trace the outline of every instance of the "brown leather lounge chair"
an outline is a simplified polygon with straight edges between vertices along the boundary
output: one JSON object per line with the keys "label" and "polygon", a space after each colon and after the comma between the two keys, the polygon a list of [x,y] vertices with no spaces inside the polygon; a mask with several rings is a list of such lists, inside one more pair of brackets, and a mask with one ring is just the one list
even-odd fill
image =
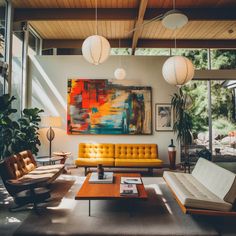
{"label": "brown leather lounge chair", "polygon": [[50,198],[50,190],[47,186],[53,181],[63,172],[64,168],[63,164],[52,165],[42,166],[37,167],[37,164],[31,152],[29,151],[24,151],[17,154],[11,156],[7,158],[0,162],[0,173],[1,177],[6,189],[13,198],[16,205],[15,207],[10,208],[10,210],[17,210],[22,209],[22,207],[30,203],[34,206],[34,210],[37,211],[37,204],[41,203]]}

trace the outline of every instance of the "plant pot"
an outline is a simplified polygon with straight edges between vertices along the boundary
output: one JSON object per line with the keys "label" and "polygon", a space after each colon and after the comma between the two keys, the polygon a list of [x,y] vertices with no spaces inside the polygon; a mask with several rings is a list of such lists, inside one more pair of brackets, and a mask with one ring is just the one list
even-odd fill
{"label": "plant pot", "polygon": [[174,150],[170,150],[168,147],[168,154],[170,166],[170,169],[174,170],[175,168],[176,170],[176,151]]}

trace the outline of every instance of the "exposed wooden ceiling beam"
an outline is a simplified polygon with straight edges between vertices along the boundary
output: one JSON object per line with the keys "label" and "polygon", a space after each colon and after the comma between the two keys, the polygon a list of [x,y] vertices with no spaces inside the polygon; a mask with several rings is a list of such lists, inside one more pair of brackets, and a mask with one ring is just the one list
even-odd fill
{"label": "exposed wooden ceiling beam", "polygon": [[[73,40],[67,39],[61,39],[63,40],[57,39],[46,39],[44,40],[43,41],[43,49],[56,48],[81,48],[83,43],[84,39],[71,39]],[[129,39],[121,39],[120,44],[121,47],[124,48],[130,48],[131,46],[132,41]],[[119,40],[115,40],[109,39],[109,44],[110,42],[111,47],[116,48],[120,47],[119,46]]]}
{"label": "exposed wooden ceiling beam", "polygon": [[[203,40],[183,40],[177,39],[177,48],[235,48],[236,50],[236,40],[209,40],[211,39]],[[175,45],[174,40],[168,40],[170,39],[165,40],[161,40],[155,39],[156,40],[144,39],[140,39],[138,43],[137,47],[146,48],[175,48]]]}
{"label": "exposed wooden ceiling beam", "polygon": [[[95,9],[93,8],[88,9],[76,8],[78,9],[72,8],[55,8],[51,9],[47,8],[39,9],[40,8],[34,9],[28,8],[26,9],[15,9],[14,16],[14,21],[28,21],[57,20],[95,20]],[[98,10],[97,20],[133,20],[136,18],[137,14],[137,9],[126,9],[106,8],[102,8]]]}
{"label": "exposed wooden ceiling beam", "polygon": [[132,45],[132,55],[136,54],[135,53],[135,51],[138,41],[138,40],[141,34],[141,28],[142,30],[141,26],[144,20],[144,16],[147,6],[148,0],[140,0],[139,10],[138,17],[138,18],[135,24],[135,29],[137,29],[133,32]]}
{"label": "exposed wooden ceiling beam", "polygon": [[[38,8],[34,9],[30,8],[16,8],[14,12],[14,21],[28,21],[32,20],[36,21],[49,20],[95,20],[95,15],[94,8],[89,9],[73,8],[51,8],[53,9],[45,8],[42,9]],[[236,20],[236,8],[211,8],[213,9],[205,8],[192,8],[190,9],[178,9],[185,13],[188,16],[189,20],[212,20],[216,21],[223,20]],[[118,9],[110,8],[99,8],[98,11],[98,20],[135,20],[138,15],[138,9],[116,8]],[[154,17],[161,14],[165,14],[169,9],[158,9],[148,8],[145,13],[144,20],[149,20]]]}
{"label": "exposed wooden ceiling beam", "polygon": [[[228,48],[232,48],[236,49],[236,40],[177,40],[177,48],[223,48],[227,49]],[[81,48],[82,44],[84,40],[82,39],[65,40],[45,39],[47,40],[43,40],[43,49],[56,48]],[[159,40],[139,39],[137,46],[137,47],[142,48],[174,48],[174,40]],[[132,44],[132,40],[130,39],[122,39],[121,42],[121,47],[124,48],[131,48]],[[112,39],[114,40],[109,40],[111,47],[115,48],[119,46],[119,40],[116,40]]]}
{"label": "exposed wooden ceiling beam", "polygon": [[[226,20],[236,20],[236,16],[235,11],[236,13],[236,8],[232,7],[233,8],[179,8],[177,9],[181,11],[185,14],[186,14],[189,20],[195,20],[193,21],[202,20],[211,20],[215,21]],[[164,14],[173,9],[160,9],[148,8],[146,11],[144,18],[145,20],[149,20],[159,15],[164,15]]]}

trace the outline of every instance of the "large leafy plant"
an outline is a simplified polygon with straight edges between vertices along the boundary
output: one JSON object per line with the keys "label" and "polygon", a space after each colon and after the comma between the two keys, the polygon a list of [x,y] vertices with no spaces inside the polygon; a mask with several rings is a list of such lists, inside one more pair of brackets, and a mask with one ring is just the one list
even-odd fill
{"label": "large leafy plant", "polygon": [[175,111],[176,117],[173,128],[174,132],[177,134],[177,138],[183,146],[184,148],[184,154],[185,162],[189,162],[189,156],[187,155],[187,151],[188,145],[192,143],[192,129],[193,125],[192,123],[192,119],[189,113],[189,109],[191,101],[191,98],[187,97],[189,96],[183,92],[181,88],[180,87],[179,91],[172,96],[171,103],[172,106]]}
{"label": "large leafy plant", "polygon": [[21,117],[16,121],[12,120],[11,116],[18,111],[12,108],[12,102],[17,98],[12,97],[8,94],[4,94],[6,95],[0,96],[0,158],[2,159],[8,156],[23,150],[31,150],[35,155],[39,151],[37,146],[41,145],[40,141],[38,137],[39,133],[38,133],[40,118],[39,113],[44,111],[37,108],[24,109]]}
{"label": "large leafy plant", "polygon": [[39,150],[37,147],[41,145],[38,135],[39,137],[38,129],[39,131],[39,123],[41,120],[39,113],[43,112],[44,111],[37,108],[31,108],[29,109],[25,109],[24,108],[22,117],[18,120],[19,127],[20,131],[18,138],[17,136],[16,144],[14,150],[14,152],[18,152],[24,150],[31,150],[32,154],[37,154]]}
{"label": "large leafy plant", "polygon": [[13,149],[14,143],[14,137],[17,137],[18,135],[19,130],[19,126],[17,122],[12,120],[10,117],[13,114],[17,112],[17,110],[16,109],[12,109],[11,106],[12,103],[15,99],[15,97],[10,97],[10,95],[6,94],[2,96],[0,96],[0,155],[1,159],[10,155],[11,155]]}

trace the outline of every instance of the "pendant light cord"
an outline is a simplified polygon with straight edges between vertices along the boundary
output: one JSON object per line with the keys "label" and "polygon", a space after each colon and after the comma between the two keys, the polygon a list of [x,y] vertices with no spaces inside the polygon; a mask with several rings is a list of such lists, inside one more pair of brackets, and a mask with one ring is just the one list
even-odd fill
{"label": "pendant light cord", "polygon": [[[174,38],[175,42],[174,40],[175,52],[175,56],[177,52],[177,48],[176,50],[177,46],[176,39],[176,34],[177,26],[174,30]],[[175,10],[175,4],[176,6],[175,1],[175,0],[173,0],[173,10]]]}
{"label": "pendant light cord", "polygon": [[97,36],[98,34],[98,28],[97,15],[97,0],[95,0],[95,32]]}
{"label": "pendant light cord", "polygon": [[176,34],[176,27],[174,30],[174,41],[175,51],[175,55],[177,52],[177,47]]}
{"label": "pendant light cord", "polygon": [[[121,57],[121,55],[119,55],[119,62],[120,68],[122,68]],[[119,46],[118,44],[119,48],[119,52],[120,51],[121,43],[121,39],[119,37]]]}

